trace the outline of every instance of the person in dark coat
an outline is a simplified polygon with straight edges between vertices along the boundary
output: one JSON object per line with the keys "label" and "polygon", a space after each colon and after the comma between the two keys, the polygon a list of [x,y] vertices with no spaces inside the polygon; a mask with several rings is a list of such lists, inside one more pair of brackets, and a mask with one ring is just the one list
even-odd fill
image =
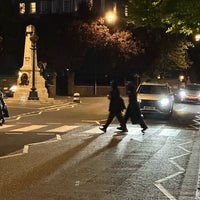
{"label": "person in dark coat", "polygon": [[115,81],[112,81],[111,84],[111,88],[112,88],[108,96],[109,100],[110,100],[109,107],[109,114],[106,123],[99,129],[106,133],[107,128],[113,120],[116,116],[118,120],[119,121],[121,126],[121,130],[124,132],[126,132],[128,131],[122,115],[122,111],[126,108],[123,100],[121,96],[117,85]]}
{"label": "person in dark coat", "polygon": [[4,106],[5,108],[5,103],[3,99],[3,92],[0,91],[0,119],[1,121],[0,126],[4,125],[2,124],[5,123],[4,115],[3,110]]}
{"label": "person in dark coat", "polygon": [[[139,104],[137,100],[137,96],[136,89],[135,85],[133,83],[129,83],[127,87],[127,92],[129,99],[129,104],[128,104],[124,118],[126,124],[130,117],[132,124],[140,124],[140,125],[142,129],[141,131],[144,133],[147,128],[148,128],[145,121],[144,120],[141,113]],[[122,125],[121,127],[116,128],[120,130],[122,129]]]}

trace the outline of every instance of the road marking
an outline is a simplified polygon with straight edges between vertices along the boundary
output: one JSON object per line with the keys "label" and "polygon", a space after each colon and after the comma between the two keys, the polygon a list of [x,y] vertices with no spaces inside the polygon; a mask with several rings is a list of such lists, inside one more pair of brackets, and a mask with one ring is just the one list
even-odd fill
{"label": "road marking", "polygon": [[2,125],[4,126],[0,126],[0,131],[2,129],[9,128],[14,126],[16,125]]}
{"label": "road marking", "polygon": [[180,131],[181,130],[175,129],[165,129],[161,131],[159,135],[162,136],[170,136],[174,137],[178,135]]}
{"label": "road marking", "polygon": [[192,121],[196,123],[190,125],[191,127],[197,130],[199,130],[200,122],[200,115],[196,115],[195,118],[197,118]]}
{"label": "road marking", "polygon": [[169,193],[160,183],[155,183],[154,185],[161,191],[163,191],[161,192],[171,200],[176,200],[176,198]]}
{"label": "road marking", "polygon": [[[100,120],[96,121],[98,120],[82,120],[82,122],[94,123],[100,125],[101,125]],[[105,120],[104,119],[104,121],[105,121]]]}
{"label": "road marking", "polygon": [[[97,127],[84,131],[84,133],[91,133],[89,134],[94,133],[102,133],[102,131],[98,128],[100,127]],[[108,129],[110,129],[109,127]]]}
{"label": "road marking", "polygon": [[32,126],[28,126],[21,128],[10,130],[13,132],[21,132],[30,131],[42,128],[48,126],[46,125],[30,125]]}
{"label": "road marking", "polygon": [[156,181],[155,181],[154,185],[166,196],[171,200],[176,200],[176,198],[172,195],[171,195],[169,191],[162,186],[161,183],[175,177],[184,173],[185,173],[186,170],[183,168],[176,162],[174,160],[179,158],[185,156],[189,155],[191,152],[183,147],[182,146],[186,144],[192,143],[192,141],[188,141],[190,142],[186,142],[178,145],[176,146],[181,149],[186,152],[186,153],[178,155],[179,156],[173,156],[175,157],[168,158],[168,161],[176,167],[177,167],[179,171],[175,173],[163,178]]}
{"label": "road marking", "polygon": [[73,126],[66,125],[56,128],[45,131],[47,132],[65,132],[76,128],[80,126]]}

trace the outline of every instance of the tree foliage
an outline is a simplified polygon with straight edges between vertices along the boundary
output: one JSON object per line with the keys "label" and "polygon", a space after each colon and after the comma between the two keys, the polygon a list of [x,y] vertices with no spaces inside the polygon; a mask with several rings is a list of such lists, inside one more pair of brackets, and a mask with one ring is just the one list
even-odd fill
{"label": "tree foliage", "polygon": [[200,4],[199,0],[172,0],[128,0],[129,10],[129,21],[137,26],[141,27],[159,27],[163,28],[168,32],[175,32],[182,33],[188,35],[199,31],[200,25],[200,15],[199,17]]}
{"label": "tree foliage", "polygon": [[178,40],[174,38],[170,38],[170,43],[168,39],[164,41],[159,45],[161,45],[160,52],[157,58],[155,59],[154,64],[155,67],[153,73],[155,76],[160,75],[161,77],[165,77],[169,76],[169,72],[171,73],[177,71],[182,71],[186,70],[190,67],[192,63],[189,58],[188,56],[188,52],[187,52],[190,47],[193,47],[193,44],[184,39],[180,39]]}
{"label": "tree foliage", "polygon": [[79,32],[80,40],[81,41],[88,44],[89,46],[94,48],[97,47],[110,48],[114,48],[118,50],[120,54],[125,58],[123,59],[129,59],[132,55],[136,55],[142,51],[141,46],[139,42],[135,40],[131,32],[127,31],[118,31],[111,34],[108,27],[98,21],[95,21],[91,23],[80,23],[78,28]]}

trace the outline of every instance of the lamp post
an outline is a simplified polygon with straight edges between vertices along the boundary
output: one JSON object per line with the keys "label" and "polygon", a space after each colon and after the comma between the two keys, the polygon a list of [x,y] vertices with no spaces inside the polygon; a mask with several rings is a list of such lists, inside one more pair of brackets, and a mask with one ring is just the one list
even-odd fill
{"label": "lamp post", "polygon": [[28,100],[39,100],[39,99],[36,87],[35,86],[35,57],[36,47],[36,43],[39,38],[35,32],[33,32],[30,38],[31,42],[32,56],[33,61],[32,64],[32,86],[31,90],[29,94]]}

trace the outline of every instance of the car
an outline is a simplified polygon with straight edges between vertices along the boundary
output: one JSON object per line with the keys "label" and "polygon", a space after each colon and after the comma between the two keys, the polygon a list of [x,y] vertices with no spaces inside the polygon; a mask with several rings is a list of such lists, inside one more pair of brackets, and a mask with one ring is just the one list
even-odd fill
{"label": "car", "polygon": [[15,85],[11,85],[13,86],[8,86],[0,87],[0,89],[3,93],[5,98],[6,97],[13,97],[14,95],[15,90],[16,92],[17,86]]}
{"label": "car", "polygon": [[165,118],[169,118],[172,115],[173,111],[174,99],[174,95],[172,90],[168,83],[142,83],[138,86],[137,91],[137,97],[140,107],[140,109],[143,115],[148,114],[156,113],[161,115],[165,117]]}
{"label": "car", "polygon": [[192,83],[193,84],[189,84],[184,87],[186,88],[180,88],[178,91],[178,99],[180,102],[191,103],[200,103],[200,84]]}

